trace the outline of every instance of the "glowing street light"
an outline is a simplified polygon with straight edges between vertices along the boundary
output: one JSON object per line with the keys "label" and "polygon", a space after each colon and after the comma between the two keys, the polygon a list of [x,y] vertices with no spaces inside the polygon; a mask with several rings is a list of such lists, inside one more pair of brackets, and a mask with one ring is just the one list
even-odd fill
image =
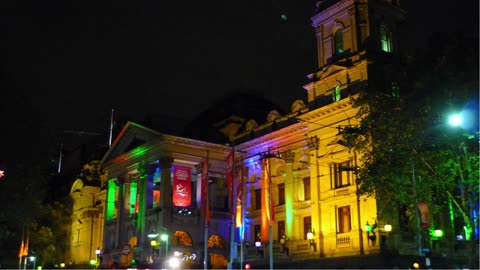
{"label": "glowing street light", "polygon": [[449,117],[448,121],[450,125],[455,126],[457,127],[462,125],[462,115],[460,114],[454,114]]}
{"label": "glowing street light", "polygon": [[165,250],[166,248],[165,257],[166,259],[168,256],[168,250],[169,238],[168,234],[162,234],[160,237],[162,241],[163,241],[166,243]]}

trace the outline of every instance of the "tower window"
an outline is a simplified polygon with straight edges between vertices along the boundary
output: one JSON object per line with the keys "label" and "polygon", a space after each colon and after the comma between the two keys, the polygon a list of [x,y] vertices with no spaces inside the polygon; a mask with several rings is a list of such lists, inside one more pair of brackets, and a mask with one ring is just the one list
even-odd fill
{"label": "tower window", "polygon": [[334,53],[336,54],[340,54],[344,52],[343,36],[343,32],[341,30],[337,30],[334,35],[334,49],[335,49]]}
{"label": "tower window", "polygon": [[392,52],[392,36],[391,32],[387,27],[386,25],[381,25],[380,28],[380,36],[381,46],[381,50],[385,52]]}

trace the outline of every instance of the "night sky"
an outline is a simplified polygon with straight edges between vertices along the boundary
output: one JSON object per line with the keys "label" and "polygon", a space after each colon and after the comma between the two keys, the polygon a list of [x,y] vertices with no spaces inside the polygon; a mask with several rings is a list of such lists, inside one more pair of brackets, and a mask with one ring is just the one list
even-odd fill
{"label": "night sky", "polygon": [[[0,87],[3,97],[0,106],[0,114],[5,127],[25,121],[25,125],[39,123],[59,131],[65,130],[108,134],[112,108],[116,119],[141,121],[147,113],[164,116],[178,123],[185,123],[207,108],[213,100],[239,89],[245,89],[260,92],[287,112],[293,101],[300,98],[306,101],[306,92],[302,87],[306,82],[306,75],[316,70],[315,38],[310,19],[314,15],[315,1],[267,0],[220,1],[52,1],[38,0],[34,1],[0,1],[1,59]],[[470,0],[458,2],[405,0],[400,3],[408,13],[407,27],[412,29],[409,42],[410,49],[420,46],[432,31],[453,31],[461,27],[466,32],[478,34],[478,0]]]}

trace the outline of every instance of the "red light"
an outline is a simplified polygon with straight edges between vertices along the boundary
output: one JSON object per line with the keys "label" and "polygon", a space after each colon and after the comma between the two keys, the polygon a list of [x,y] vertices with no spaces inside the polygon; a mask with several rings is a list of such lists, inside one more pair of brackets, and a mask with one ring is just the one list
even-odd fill
{"label": "red light", "polygon": [[245,269],[250,269],[251,267],[251,265],[247,263],[246,265],[245,263]]}

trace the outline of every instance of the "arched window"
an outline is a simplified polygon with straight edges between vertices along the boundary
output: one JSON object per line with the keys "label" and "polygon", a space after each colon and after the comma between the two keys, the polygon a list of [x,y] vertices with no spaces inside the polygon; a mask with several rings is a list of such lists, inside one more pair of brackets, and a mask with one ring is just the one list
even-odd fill
{"label": "arched window", "polygon": [[334,102],[339,101],[341,98],[341,94],[340,87],[338,84],[334,89],[332,93],[332,98]]}
{"label": "arched window", "polygon": [[392,36],[391,32],[386,25],[381,25],[380,28],[380,34],[381,50],[385,52],[392,52]]}
{"label": "arched window", "polygon": [[344,52],[343,37],[343,33],[341,30],[337,30],[334,35],[334,54],[340,54]]}

